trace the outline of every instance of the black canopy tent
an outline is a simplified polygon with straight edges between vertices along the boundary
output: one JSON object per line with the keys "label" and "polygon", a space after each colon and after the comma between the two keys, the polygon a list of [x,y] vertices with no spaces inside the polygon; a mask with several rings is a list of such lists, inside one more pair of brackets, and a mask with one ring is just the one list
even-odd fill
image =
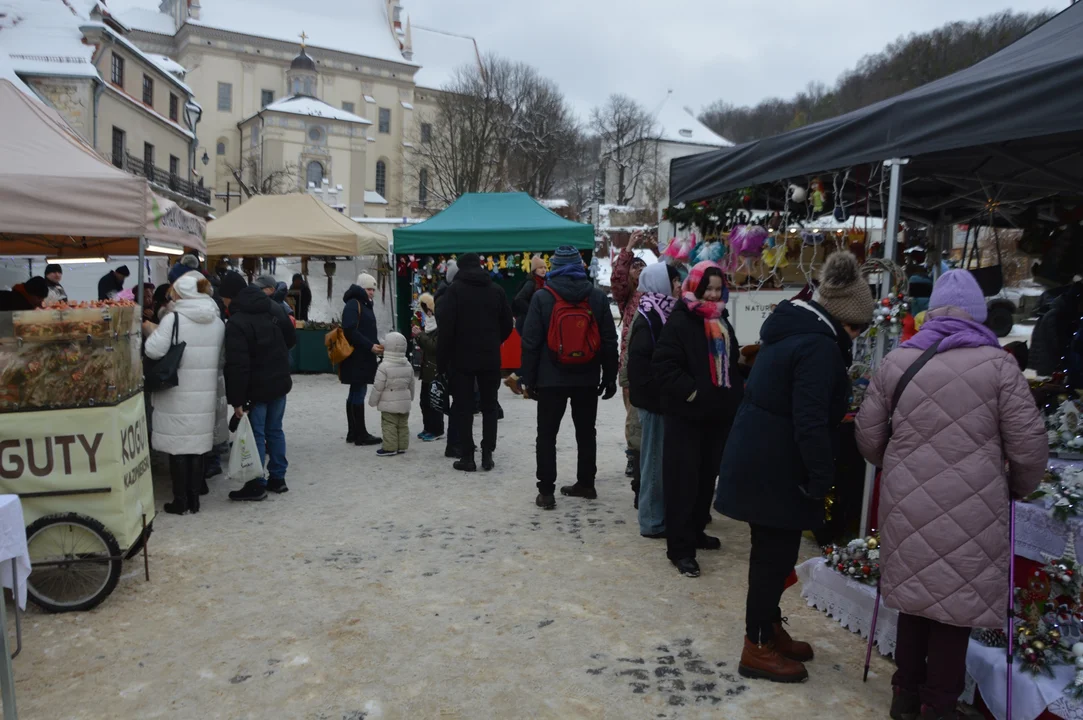
{"label": "black canopy tent", "polygon": [[[705,200],[738,189],[898,158],[910,158],[898,215],[925,223],[940,224],[968,220],[987,212],[987,200],[996,200],[998,213],[1009,219],[1024,206],[1062,195],[1083,195],[1083,175],[1079,170],[1083,146],[1083,5],[1068,8],[1010,46],[971,67],[898,96],[825,121],[732,148],[676,159],[670,164],[671,203]],[[883,213],[877,192],[869,194],[870,211]]]}

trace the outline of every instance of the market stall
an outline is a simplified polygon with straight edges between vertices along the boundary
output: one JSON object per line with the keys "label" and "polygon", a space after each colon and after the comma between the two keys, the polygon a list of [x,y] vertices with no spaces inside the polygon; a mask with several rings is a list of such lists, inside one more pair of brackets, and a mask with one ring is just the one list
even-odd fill
{"label": "market stall", "polygon": [[[12,431],[0,445],[0,492],[19,494],[22,501],[32,568],[27,593],[36,604],[50,611],[82,610],[96,606],[111,593],[119,579],[122,561],[145,547],[155,513],[142,388],[140,308],[136,303],[109,301],[0,313],[0,418]],[[5,81],[0,81],[0,156],[6,160],[0,167],[0,255],[75,259],[125,255],[139,257],[137,281],[141,284],[146,253],[180,254],[185,247],[204,251],[204,222],[153,194],[146,179],[124,173],[97,156],[56,114]]]}
{"label": "market stall", "polygon": [[[445,274],[447,261],[460,254],[472,252],[482,255],[483,266],[490,271],[495,282],[507,292],[510,300],[529,273],[530,258],[539,253],[548,261],[548,255],[561,245],[570,245],[580,250],[588,263],[595,247],[593,226],[567,220],[547,209],[525,193],[467,193],[430,219],[416,225],[393,230],[399,331],[410,338],[410,324],[418,322],[418,297],[425,292],[434,292]],[[505,369],[518,368],[520,360],[520,340],[515,331],[502,348],[502,363]]]}
{"label": "market stall", "polygon": [[[301,193],[284,195],[263,195],[252,197],[224,216],[211,222],[208,227],[207,252],[209,256],[255,257],[301,256],[305,261],[314,256],[322,260],[328,277],[328,295],[335,268],[334,258],[372,255],[384,257],[389,253],[385,236],[364,227],[312,195]],[[293,367],[300,372],[333,372],[324,344],[327,327],[305,327],[305,323],[299,321]]]}

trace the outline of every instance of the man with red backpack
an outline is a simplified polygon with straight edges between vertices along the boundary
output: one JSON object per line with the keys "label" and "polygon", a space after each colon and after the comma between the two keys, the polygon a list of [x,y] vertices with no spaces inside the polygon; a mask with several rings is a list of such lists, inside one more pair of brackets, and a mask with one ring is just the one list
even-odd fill
{"label": "man with red backpack", "polygon": [[609,399],[615,395],[618,365],[618,341],[614,322],[606,295],[592,285],[578,250],[562,245],[551,258],[551,268],[544,288],[534,293],[523,331],[521,382],[525,395],[538,401],[538,429],[536,445],[538,508],[555,509],[554,491],[557,476],[556,440],[562,418],[570,400],[578,450],[577,483],[560,488],[563,495],[593,499],[597,497],[595,486],[597,445],[596,424],[598,397]]}

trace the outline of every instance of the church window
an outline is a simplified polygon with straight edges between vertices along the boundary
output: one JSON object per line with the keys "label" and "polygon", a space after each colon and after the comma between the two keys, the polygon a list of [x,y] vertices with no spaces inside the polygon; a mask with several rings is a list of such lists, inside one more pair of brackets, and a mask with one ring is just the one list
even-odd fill
{"label": "church window", "polygon": [[324,136],[324,131],[322,127],[318,126],[311,126],[308,131],[308,137],[310,141],[315,144],[319,144],[323,142]]}
{"label": "church window", "polygon": [[218,111],[228,112],[232,112],[232,83],[218,82],[217,107]]}
{"label": "church window", "polygon": [[272,90],[263,89],[261,92],[261,107],[266,107],[274,102],[274,91]]}
{"label": "church window", "polygon": [[382,134],[390,134],[391,116],[391,110],[387,108],[379,108],[379,119],[378,132]]}
{"label": "church window", "polygon": [[432,129],[432,125],[428,123],[423,123],[420,127],[420,136],[421,142],[427,144],[431,143]]}
{"label": "church window", "polygon": [[342,109],[346,112],[351,113],[351,114],[355,112],[355,104],[352,102],[342,102]]}
{"label": "church window", "polygon": [[386,164],[382,159],[376,163],[375,178],[375,189],[378,194],[386,198],[386,177],[387,173],[386,168]]}
{"label": "church window", "polygon": [[419,173],[419,181],[418,196],[419,206],[423,207],[427,207],[428,189],[428,185],[429,177],[428,170],[423,168]]}
{"label": "church window", "polygon": [[320,162],[313,160],[308,163],[306,173],[306,183],[308,187],[321,187],[324,176],[324,168]]}

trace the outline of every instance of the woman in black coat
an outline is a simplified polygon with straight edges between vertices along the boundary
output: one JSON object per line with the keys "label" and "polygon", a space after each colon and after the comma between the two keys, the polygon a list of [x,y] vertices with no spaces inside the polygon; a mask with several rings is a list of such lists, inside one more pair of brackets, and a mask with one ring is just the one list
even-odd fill
{"label": "woman in black coat", "polygon": [[638,411],[642,430],[641,447],[632,482],[641,535],[653,539],[665,537],[665,510],[662,466],[664,435],[664,420],[659,382],[652,368],[653,355],[664,326],[677,303],[681,285],[680,276],[674,267],[664,263],[656,263],[645,268],[639,276],[638,290],[642,295],[627,340],[627,360],[626,364],[630,404]]}
{"label": "woman in black coat", "polygon": [[350,386],[347,404],[348,433],[346,442],[352,442],[356,445],[376,445],[382,442],[381,438],[371,435],[367,430],[365,418],[365,400],[368,386],[374,382],[377,368],[377,356],[383,353],[383,347],[377,343],[377,331],[375,315],[373,309],[373,299],[376,289],[376,281],[370,274],[362,273],[344,295],[345,304],[342,316],[342,329],[354,351],[340,364],[339,371],[340,382]]}
{"label": "woman in black coat", "polygon": [[847,370],[852,361],[852,340],[869,325],[875,305],[866,279],[862,278],[856,258],[849,252],[835,252],[826,260],[814,301],[795,300],[782,302],[761,327],[761,346],[722,461],[715,508],[725,515],[751,525],[749,585],[746,606],[746,638],[738,672],[743,676],[782,682],[798,682],[808,677],[803,662],[813,659],[813,649],[806,643],[793,641],[782,625],[780,602],[786,580],[798,558],[802,530],[819,528],[824,522],[824,499],[834,483],[836,432],[847,410],[851,389]]}
{"label": "woman in black coat", "polygon": [[663,475],[667,556],[683,576],[699,577],[696,549],[720,549],[721,541],[705,534],[721,454],[742,394],[742,379],[738,370],[739,347],[733,330],[726,317],[725,302],[728,295],[722,270],[715,262],[705,261],[696,265],[684,283],[682,299],[665,325],[653,356],[652,368],[657,378],[664,416]]}

